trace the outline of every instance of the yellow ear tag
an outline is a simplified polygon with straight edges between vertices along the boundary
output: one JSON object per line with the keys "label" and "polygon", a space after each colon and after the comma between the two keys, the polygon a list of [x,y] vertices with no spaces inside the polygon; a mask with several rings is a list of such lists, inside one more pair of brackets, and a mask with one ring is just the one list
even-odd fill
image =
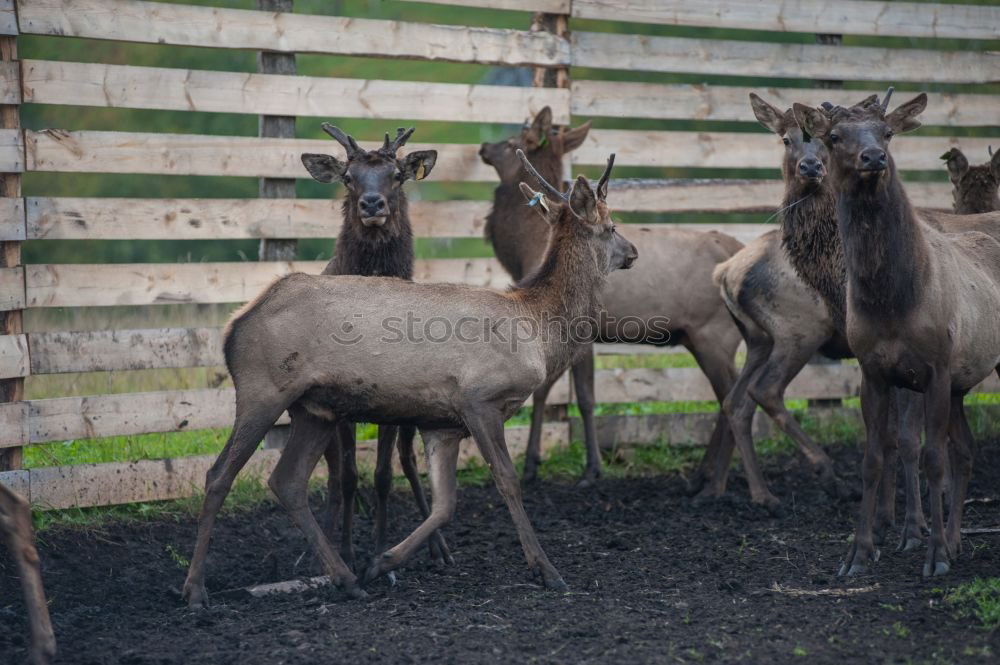
{"label": "yellow ear tag", "polygon": [[425,168],[423,163],[420,163],[417,168],[415,176],[415,180],[420,180],[424,179],[425,175]]}

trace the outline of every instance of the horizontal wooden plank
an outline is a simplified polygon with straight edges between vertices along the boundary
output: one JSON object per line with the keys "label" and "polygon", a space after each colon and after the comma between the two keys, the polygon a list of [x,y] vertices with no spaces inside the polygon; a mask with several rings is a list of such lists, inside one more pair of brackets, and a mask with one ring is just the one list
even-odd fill
{"label": "horizontal wooden plank", "polygon": [[51,374],[56,373],[212,366],[223,364],[221,328],[161,328],[155,329],[88,331],[63,331],[30,333],[29,340],[32,351],[31,370],[33,374]]}
{"label": "horizontal wooden plank", "polygon": [[0,483],[20,495],[28,502],[30,498],[30,474],[28,470],[19,470],[15,471],[0,471]]}
{"label": "horizontal wooden plank", "polygon": [[[34,171],[117,173],[298,178],[310,178],[299,157],[306,152],[343,155],[342,149],[331,140],[316,140],[92,131],[69,132],[57,129],[25,132],[28,169]],[[497,172],[479,159],[477,144],[407,144],[407,150],[436,149],[439,155],[436,166],[430,177],[436,180],[495,181]]]}
{"label": "horizontal wooden plank", "polygon": [[[18,61],[2,61],[0,64],[0,104],[21,104],[20,68]],[[4,34],[2,31],[2,13],[0,13],[0,34]]]}
{"label": "horizontal wooden plank", "polygon": [[[662,180],[612,179],[609,190],[609,203],[613,210],[645,212],[666,211],[676,212],[693,211],[738,212],[774,212],[783,197],[783,185],[780,181],[768,180],[705,179],[699,180]],[[910,200],[918,207],[952,209],[952,186],[948,183],[911,183],[905,185]],[[729,229],[730,224],[716,226],[722,230]],[[752,231],[753,237],[759,234]]]}
{"label": "horizontal wooden plank", "polygon": [[131,0],[19,0],[19,24],[23,33],[203,47],[471,62],[489,64],[558,66],[570,64],[569,43],[548,33],[318,15],[258,11]]}
{"label": "horizontal wooden plank", "polygon": [[0,335],[0,379],[14,378],[28,376],[30,368],[27,337],[23,333],[13,335]]}
{"label": "horizontal wooden plank", "polygon": [[556,123],[569,123],[569,89],[563,89],[276,75],[33,60],[24,60],[24,102],[105,107],[319,117],[518,123],[547,106],[552,108]]}
{"label": "horizontal wooden plank", "polygon": [[[254,297],[275,278],[296,271],[319,274],[326,262],[307,262],[241,262],[174,264],[123,264],[101,265],[73,264],[41,264],[27,266],[25,270],[27,289],[28,307],[58,307],[243,302]],[[509,283],[509,277],[494,259],[431,259],[417,261],[414,268],[414,277],[417,281],[465,283],[500,289]]]}
{"label": "horizontal wooden plank", "polygon": [[457,6],[475,7],[493,9],[513,10],[531,12],[541,12],[557,14],[570,14],[571,0],[401,0],[405,2],[418,2]]}
{"label": "horizontal wooden plank", "polygon": [[0,268],[0,311],[7,311],[19,309],[23,309],[26,303],[25,296],[25,291],[24,268],[21,266],[11,268]]}
{"label": "horizontal wooden plank", "polygon": [[24,200],[20,198],[2,197],[0,201],[0,241],[20,241],[26,239]]}
{"label": "horizontal wooden plank", "polygon": [[578,18],[750,30],[853,34],[860,35],[981,39],[1000,39],[1000,6],[861,0],[842,0],[832,3],[821,0],[798,0],[794,2],[779,0],[716,0],[710,3],[692,2],[685,0],[573,0],[572,16]]}
{"label": "horizontal wooden plank", "polygon": [[[600,129],[591,131],[582,146],[571,154],[574,164],[605,164],[609,153],[617,153],[616,165],[632,166],[727,168],[778,168],[783,155],[781,140],[773,134],[762,133],[658,131],[645,131]],[[891,151],[897,167],[903,170],[919,170],[938,171],[942,169],[940,155],[951,147],[958,147],[967,155],[981,155],[984,161],[988,156],[988,147],[998,138],[900,136],[893,141]]]}
{"label": "horizontal wooden plank", "polygon": [[576,67],[724,75],[871,81],[975,83],[1000,81],[1000,52],[974,52],[770,43],[647,36],[574,31],[573,36],[573,63]]}
{"label": "horizontal wooden plank", "polygon": [[[748,100],[749,89],[745,87],[701,84],[658,84],[589,80],[575,80],[572,84],[571,102],[573,115],[590,116],[756,122]],[[1000,101],[996,95],[974,94],[929,93],[927,109],[920,115],[923,125],[964,126],[995,126],[998,120],[997,105]],[[852,104],[870,94],[884,95],[884,90],[795,89],[766,87],[752,89],[775,106],[788,109],[795,102],[817,106],[826,101],[843,105]]]}
{"label": "horizontal wooden plank", "polygon": [[[27,236],[33,239],[190,239],[289,238],[335,238],[342,223],[341,199],[133,199],[111,198],[50,198],[30,197],[25,200],[27,212]],[[491,203],[483,201],[411,201],[409,205],[409,217],[417,237],[481,237]]]}
{"label": "horizontal wooden plank", "polygon": [[15,0],[0,0],[0,35],[5,35],[16,36],[18,32],[17,20],[15,8]]}
{"label": "horizontal wooden plank", "polygon": [[27,401],[0,403],[0,448],[6,447],[27,445],[30,441],[29,432],[29,405]]}
{"label": "horizontal wooden plank", "polygon": [[25,167],[24,139],[21,131],[17,129],[0,129],[0,173],[19,173],[24,171]]}

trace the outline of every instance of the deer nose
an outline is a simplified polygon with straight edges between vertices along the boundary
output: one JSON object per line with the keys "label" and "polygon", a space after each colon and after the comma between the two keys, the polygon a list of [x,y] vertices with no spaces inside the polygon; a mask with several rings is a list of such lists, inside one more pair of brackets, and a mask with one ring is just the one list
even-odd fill
{"label": "deer nose", "polygon": [[880,148],[875,147],[871,147],[863,150],[860,155],[861,166],[863,170],[882,170],[886,168],[887,164],[885,151]]}
{"label": "deer nose", "polygon": [[381,216],[386,214],[385,209],[385,199],[381,194],[373,193],[363,194],[359,201],[359,209],[363,216],[370,217]]}
{"label": "deer nose", "polygon": [[626,255],[623,262],[623,269],[630,269],[638,257],[637,249],[634,245],[630,243],[629,250]]}
{"label": "deer nose", "polygon": [[803,177],[808,178],[818,178],[823,176],[823,166],[822,161],[815,157],[810,156],[804,158],[799,162],[798,167],[799,174]]}

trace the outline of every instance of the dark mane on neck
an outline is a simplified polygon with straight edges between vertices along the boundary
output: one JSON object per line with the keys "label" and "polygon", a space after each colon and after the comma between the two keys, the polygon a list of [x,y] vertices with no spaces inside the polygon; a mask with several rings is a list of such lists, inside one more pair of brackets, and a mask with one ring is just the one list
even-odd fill
{"label": "dark mane on neck", "polygon": [[412,230],[408,215],[408,203],[404,192],[399,188],[396,200],[390,206],[391,213],[382,227],[365,227],[361,220],[356,197],[350,195],[345,198],[342,208],[344,221],[336,241],[334,255],[324,270],[323,274],[397,277],[412,280],[414,260]]}

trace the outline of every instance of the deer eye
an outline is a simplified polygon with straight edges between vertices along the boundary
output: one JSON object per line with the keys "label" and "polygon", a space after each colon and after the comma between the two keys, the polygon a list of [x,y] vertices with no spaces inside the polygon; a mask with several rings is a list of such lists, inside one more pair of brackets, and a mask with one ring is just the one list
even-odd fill
{"label": "deer eye", "polygon": [[892,138],[894,136],[894,132],[890,129],[888,129],[885,134],[885,139],[888,140]]}
{"label": "deer eye", "polygon": [[834,144],[838,143],[840,139],[839,135],[835,134],[830,134],[830,144]]}
{"label": "deer eye", "polygon": [[352,179],[351,175],[347,172],[345,172],[342,176],[341,180],[342,180],[343,184],[348,185],[352,182]]}
{"label": "deer eye", "polygon": [[782,137],[782,141],[785,146],[789,146],[791,143],[790,139],[787,137]]}

